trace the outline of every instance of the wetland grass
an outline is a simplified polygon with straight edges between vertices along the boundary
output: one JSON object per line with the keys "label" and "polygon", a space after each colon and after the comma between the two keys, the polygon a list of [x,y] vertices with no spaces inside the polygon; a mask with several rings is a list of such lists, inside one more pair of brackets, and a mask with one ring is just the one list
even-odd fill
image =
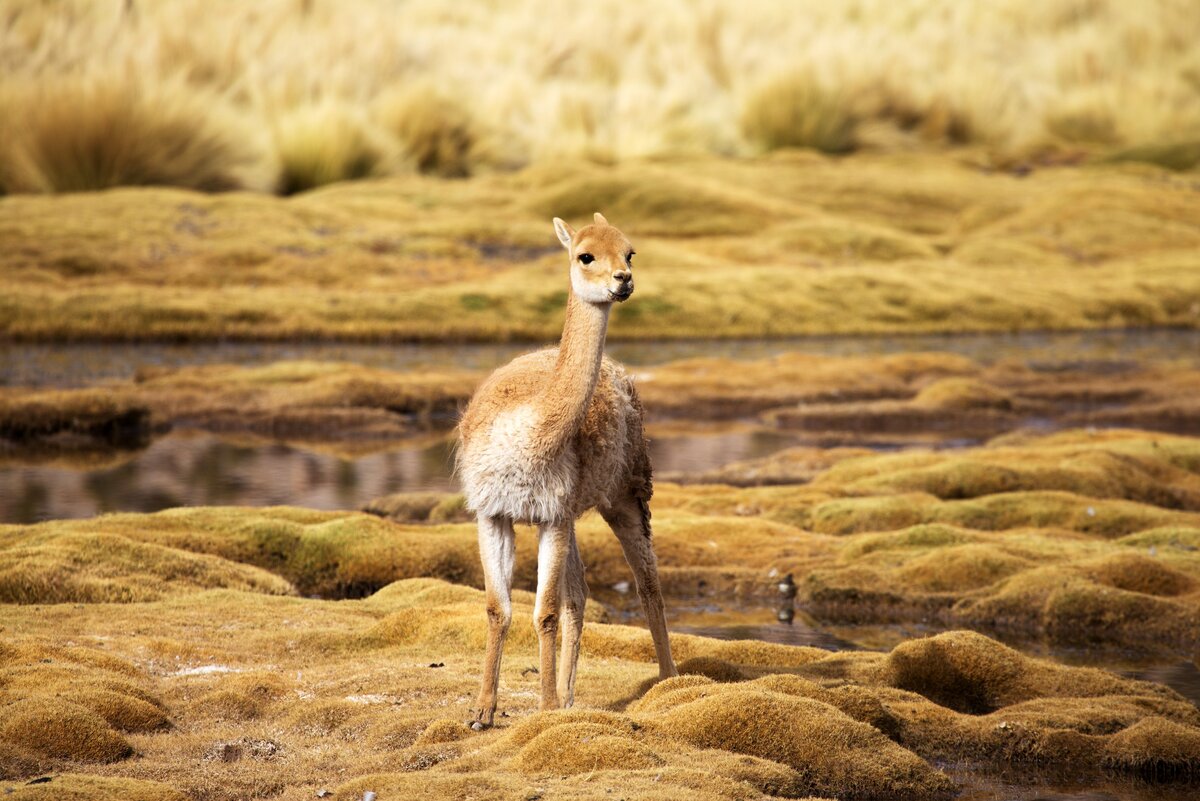
{"label": "wetland grass", "polygon": [[561,330],[563,276],[547,219],[600,208],[632,230],[644,263],[636,300],[615,310],[610,337],[628,340],[719,336],[733,338],[849,333],[1004,331],[1174,325],[1194,328],[1200,321],[1195,190],[1190,182],[1154,170],[1122,168],[1047,169],[1022,178],[987,172],[950,155],[859,155],[846,162],[803,154],[744,161],[708,160],[549,168],[451,181],[412,177],[342,183],[283,199],[249,194],[202,195],[171,189],[126,189],[55,197],[13,196],[0,199],[0,266],[8,289],[0,305],[0,337],[31,341],[180,341],[317,339],[364,341],[553,341]]}

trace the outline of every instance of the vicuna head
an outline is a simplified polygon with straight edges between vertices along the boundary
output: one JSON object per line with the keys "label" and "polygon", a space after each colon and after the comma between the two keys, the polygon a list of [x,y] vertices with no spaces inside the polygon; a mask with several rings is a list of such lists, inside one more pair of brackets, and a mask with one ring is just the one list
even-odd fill
{"label": "vicuna head", "polygon": [[630,298],[634,287],[631,261],[634,251],[630,242],[621,231],[609,224],[598,211],[594,216],[594,223],[583,227],[577,232],[561,219],[556,217],[553,222],[559,239],[570,255],[571,286],[574,294],[582,300],[595,304],[605,304]]}

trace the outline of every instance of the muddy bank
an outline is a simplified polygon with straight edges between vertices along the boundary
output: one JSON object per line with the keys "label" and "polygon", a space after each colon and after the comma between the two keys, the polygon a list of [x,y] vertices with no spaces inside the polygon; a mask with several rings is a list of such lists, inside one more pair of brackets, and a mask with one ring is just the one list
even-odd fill
{"label": "muddy bank", "polygon": [[[948,353],[901,354],[866,357],[831,357],[792,352],[757,361],[693,359],[632,369],[657,439],[724,421],[737,421],[745,430],[799,438],[811,448],[704,473],[672,472],[672,480],[710,481],[743,485],[802,482],[854,450],[824,450],[833,446],[883,448],[971,444],[1017,430],[1043,431],[1072,426],[1129,426],[1181,434],[1200,431],[1200,370],[1184,365],[1099,362],[1053,367],[1004,362],[988,365]],[[432,431],[448,431],[484,373],[477,371],[423,369],[407,373],[337,362],[282,361],[260,366],[208,365],[174,368],[143,368],[134,379],[82,389],[57,390],[5,388],[0,396],[0,457],[15,461],[55,454],[135,447],[174,428],[339,448],[347,454],[383,449]]]}
{"label": "muddy bank", "polygon": [[381,447],[454,426],[460,406],[468,399],[480,376],[462,371],[429,371],[400,373],[343,363],[280,362],[260,367],[217,365],[177,368],[143,368],[132,381],[118,382],[99,388],[71,390],[35,390],[7,389],[0,397],[0,455],[14,460],[46,454],[97,451],[119,446],[132,447],[179,427],[231,436],[255,436],[273,440],[331,446],[342,442],[344,452]]}

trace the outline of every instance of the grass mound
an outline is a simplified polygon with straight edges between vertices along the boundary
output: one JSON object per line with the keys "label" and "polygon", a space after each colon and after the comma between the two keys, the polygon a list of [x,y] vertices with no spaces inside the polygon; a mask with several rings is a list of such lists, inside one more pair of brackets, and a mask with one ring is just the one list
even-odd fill
{"label": "grass mound", "polygon": [[801,771],[815,793],[833,793],[846,798],[950,798],[955,792],[950,780],[870,726],[856,722],[839,711],[820,702],[763,691],[714,685],[711,694],[659,711],[651,720],[655,730],[702,748],[718,748],[777,761]]}
{"label": "grass mound", "polygon": [[638,171],[620,170],[613,172],[594,170],[567,178],[549,187],[531,201],[530,208],[546,217],[559,216],[569,220],[590,218],[591,213],[600,208],[616,224],[625,219],[629,234],[645,236],[702,236],[747,234],[761,229],[769,221],[770,209],[738,193],[727,193],[702,184],[697,184],[662,168],[644,167]]}
{"label": "grass mound", "polygon": [[0,534],[0,602],[30,604],[128,602],[146,602],[171,594],[221,587],[275,594],[289,594],[295,591],[288,582],[261,569],[202,554],[185,553],[170,547],[103,533],[53,533],[52,529],[43,529],[25,537],[16,533]]}
{"label": "grass mound", "polygon": [[1035,698],[1054,697],[1091,697],[1125,693],[1129,694],[1171,696],[1175,695],[1156,685],[1119,679],[1103,671],[1081,668],[1068,669],[1045,661],[1032,659],[975,632],[958,631],[903,643],[891,651],[886,664],[888,682],[894,686],[916,692],[943,706],[969,714],[986,714],[1006,706]]}
{"label": "grass mound", "polygon": [[0,730],[0,739],[22,750],[51,759],[70,759],[82,762],[114,762],[133,754],[133,748],[127,740],[109,727],[103,717],[80,706],[53,698],[42,698],[14,703],[5,708],[5,722]]}

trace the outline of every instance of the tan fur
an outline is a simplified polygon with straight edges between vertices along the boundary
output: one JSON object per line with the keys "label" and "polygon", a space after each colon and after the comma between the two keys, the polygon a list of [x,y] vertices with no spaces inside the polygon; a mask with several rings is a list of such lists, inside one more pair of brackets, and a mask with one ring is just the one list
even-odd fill
{"label": "tan fur", "polygon": [[[586,510],[597,507],[618,536],[633,572],[655,643],[662,677],[675,675],[651,542],[648,504],[652,491],[651,469],[642,427],[642,408],[632,383],[621,367],[602,354],[611,303],[625,300],[633,290],[629,240],[597,213],[594,223],[576,232],[556,217],[554,227],[570,255],[570,295],[560,346],[528,354],[495,371],[477,391],[460,422],[458,470],[469,508],[478,516],[490,629],[475,728],[492,725],[503,642],[511,619],[512,521],[530,522],[539,525],[539,566],[535,621],[541,652],[542,709],[571,704],[587,588],[574,533],[574,521]],[[563,676],[556,681],[555,645],[560,618],[565,622],[562,641]]]}

